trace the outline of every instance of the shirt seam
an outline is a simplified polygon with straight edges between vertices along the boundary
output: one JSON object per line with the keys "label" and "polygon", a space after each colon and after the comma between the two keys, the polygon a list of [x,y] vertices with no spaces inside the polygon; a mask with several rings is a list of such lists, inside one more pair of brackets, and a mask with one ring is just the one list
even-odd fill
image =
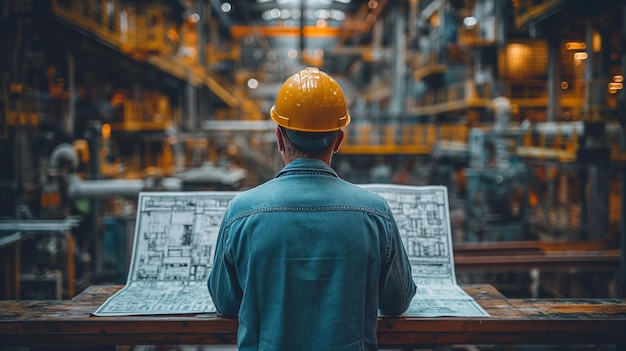
{"label": "shirt seam", "polygon": [[388,221],[390,219],[386,213],[366,207],[356,206],[279,206],[277,207],[268,207],[245,211],[229,219],[226,224],[226,227],[228,227],[238,220],[244,218],[257,214],[271,212],[308,212],[331,211],[347,211],[367,213],[379,216]]}

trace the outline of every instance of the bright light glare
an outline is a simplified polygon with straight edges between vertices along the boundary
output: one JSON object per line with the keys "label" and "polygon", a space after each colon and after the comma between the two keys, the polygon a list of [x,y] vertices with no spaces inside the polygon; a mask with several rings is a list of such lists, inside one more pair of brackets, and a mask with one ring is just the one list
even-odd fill
{"label": "bright light glare", "polygon": [[468,28],[471,28],[477,24],[477,20],[476,17],[471,16],[469,17],[465,17],[463,20],[464,25]]}
{"label": "bright light glare", "polygon": [[609,89],[613,89],[618,90],[623,88],[623,83],[616,83],[612,82],[608,84]]}
{"label": "bright light glare", "polygon": [[326,9],[320,9],[316,10],[316,16],[321,19],[328,19],[330,16],[330,11]]}
{"label": "bright light glare", "polygon": [[252,78],[250,78],[247,82],[247,86],[251,89],[256,89],[258,86],[258,81],[256,79]]}
{"label": "bright light glare", "polygon": [[574,58],[580,60],[584,60],[588,58],[588,54],[585,52],[578,52],[574,53]]}
{"label": "bright light glare", "polygon": [[569,50],[582,50],[586,49],[586,44],[583,42],[567,42],[565,45],[566,49]]}
{"label": "bright light glare", "polygon": [[224,2],[221,6],[221,10],[226,13],[230,12],[232,9],[232,5],[228,2]]}

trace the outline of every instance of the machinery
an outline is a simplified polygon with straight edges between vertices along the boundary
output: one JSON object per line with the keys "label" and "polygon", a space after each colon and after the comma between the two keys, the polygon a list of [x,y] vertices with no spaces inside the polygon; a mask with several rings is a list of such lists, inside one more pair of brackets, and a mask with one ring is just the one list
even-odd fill
{"label": "machinery", "polygon": [[[23,273],[62,279],[63,297],[72,297],[66,264],[61,259],[71,246],[75,262],[76,290],[92,281],[123,281],[128,237],[132,232],[136,194],[141,191],[238,190],[251,187],[271,178],[281,165],[269,111],[284,78],[308,65],[330,72],[343,90],[352,119],[334,165],[343,178],[358,183],[377,181],[404,184],[442,184],[449,187],[454,241],[601,240],[615,248],[621,232],[620,180],[624,169],[623,130],[618,118],[624,99],[624,8],[616,1],[564,1],[432,0],[392,2],[382,0],[321,3],[239,0],[230,2],[196,1],[47,0],[40,3],[0,0],[0,26],[5,34],[0,44],[0,115],[0,220],[6,233],[26,222],[33,223],[23,248],[43,255],[24,254]],[[510,117],[502,129],[491,110],[494,98],[501,95],[509,99]],[[43,235],[42,220],[72,234],[73,244],[63,235]]]}

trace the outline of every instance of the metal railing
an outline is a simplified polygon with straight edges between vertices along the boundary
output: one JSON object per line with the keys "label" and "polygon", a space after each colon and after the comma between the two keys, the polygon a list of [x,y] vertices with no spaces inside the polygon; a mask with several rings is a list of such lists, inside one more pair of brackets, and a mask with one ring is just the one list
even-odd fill
{"label": "metal railing", "polygon": [[537,18],[546,13],[550,10],[560,5],[564,0],[517,0],[517,5],[515,8],[515,27],[520,28],[527,24],[531,21]]}
{"label": "metal railing", "polygon": [[96,34],[109,43],[119,48],[122,52],[129,53],[147,52],[156,53],[163,53],[166,49],[166,32],[165,20],[162,10],[157,6],[146,6],[141,9],[141,15],[135,7],[121,5],[118,0],[52,0],[52,11],[61,18],[92,33]]}
{"label": "metal railing", "polygon": [[522,135],[520,143],[516,148],[516,154],[523,157],[541,159],[553,159],[562,162],[573,162],[576,160],[579,143],[579,138],[580,130],[582,124],[575,122],[550,122],[541,124],[541,127],[533,128]]}
{"label": "metal railing", "polygon": [[198,62],[197,47],[186,51],[185,55],[176,55],[176,50],[171,50],[168,38],[168,25],[162,8],[157,5],[149,5],[138,7],[121,5],[119,0],[52,0],[52,9],[54,14],[68,23],[96,35],[104,41],[126,54],[138,60],[146,60],[151,64],[168,72],[174,76],[189,82],[195,86],[205,85],[231,107],[238,107],[243,98],[232,95],[230,86],[216,81],[212,75],[208,74],[204,66],[205,62]]}
{"label": "metal railing", "polygon": [[346,129],[346,137],[342,145],[341,150],[341,154],[428,154],[431,152],[436,140],[436,126],[429,124],[405,124],[398,121],[392,122],[389,121],[375,124],[370,122],[354,125]]}

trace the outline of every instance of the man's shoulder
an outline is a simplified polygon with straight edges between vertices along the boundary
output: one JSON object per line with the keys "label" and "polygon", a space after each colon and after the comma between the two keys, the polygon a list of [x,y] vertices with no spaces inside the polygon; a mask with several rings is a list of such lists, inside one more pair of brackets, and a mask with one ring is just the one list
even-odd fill
{"label": "man's shoulder", "polygon": [[267,195],[265,194],[271,194],[279,190],[271,184],[274,183],[274,179],[271,180],[266,182],[249,189],[240,192],[230,201],[229,206],[230,208],[234,208],[248,205],[258,203],[264,199]]}

